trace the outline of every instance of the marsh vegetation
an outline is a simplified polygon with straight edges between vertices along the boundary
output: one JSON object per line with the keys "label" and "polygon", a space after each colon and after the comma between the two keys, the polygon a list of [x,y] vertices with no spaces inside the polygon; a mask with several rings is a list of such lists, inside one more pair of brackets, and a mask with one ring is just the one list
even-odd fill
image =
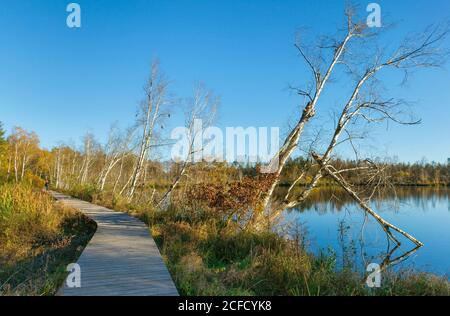
{"label": "marsh vegetation", "polygon": [[95,230],[95,224],[75,210],[68,209],[54,202],[50,196],[40,190],[25,184],[2,184],[0,188],[0,295],[54,295],[62,284],[67,274],[66,266],[75,261]]}

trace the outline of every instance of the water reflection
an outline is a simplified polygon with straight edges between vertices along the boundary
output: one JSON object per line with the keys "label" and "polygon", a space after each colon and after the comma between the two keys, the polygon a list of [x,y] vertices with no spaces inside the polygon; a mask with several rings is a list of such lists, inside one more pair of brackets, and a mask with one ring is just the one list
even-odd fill
{"label": "water reflection", "polygon": [[400,245],[396,245],[392,250],[387,253],[380,266],[382,271],[386,269],[394,266],[400,263],[401,263],[407,259],[418,250],[423,246],[417,246],[409,251],[403,252],[400,251],[400,254],[396,257],[393,255],[399,250],[400,250]]}
{"label": "water reflection", "polygon": [[403,245],[394,248],[389,242],[385,233],[377,223],[366,216],[362,210],[341,189],[329,187],[315,190],[306,203],[297,208],[285,211],[282,225],[292,224],[288,227],[298,227],[300,224],[307,233],[308,246],[313,252],[320,253],[326,252],[335,254],[340,267],[346,267],[351,266],[363,272],[368,264],[373,262],[378,263],[385,269],[392,268],[409,268],[441,274],[450,274],[450,229],[450,188],[401,187],[374,197],[371,206],[379,212],[389,221],[412,234],[424,242],[425,246],[421,248],[416,247],[407,240],[398,236]]}
{"label": "water reflection", "polygon": [[[432,208],[436,208],[436,203],[446,201],[448,205],[448,209],[450,212],[450,204],[448,204],[450,197],[450,189],[446,188],[432,187],[398,187],[393,190],[389,190],[381,192],[373,197],[373,202],[375,206],[380,206],[380,203],[385,204],[388,200],[393,210],[398,210],[401,204],[412,205],[425,211],[430,210],[430,203]],[[309,211],[313,209],[318,212],[339,212],[346,209],[350,205],[356,205],[351,197],[347,194],[339,187],[325,187],[316,189],[312,192],[307,200],[293,210],[298,211]],[[285,193],[288,189],[282,188],[278,190],[277,195],[280,198],[284,197]]]}

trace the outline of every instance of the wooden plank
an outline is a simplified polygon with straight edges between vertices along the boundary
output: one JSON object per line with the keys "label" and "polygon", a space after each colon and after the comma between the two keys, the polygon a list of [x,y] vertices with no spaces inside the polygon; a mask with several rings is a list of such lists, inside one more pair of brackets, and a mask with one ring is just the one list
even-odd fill
{"label": "wooden plank", "polygon": [[77,262],[81,269],[81,288],[69,288],[65,282],[57,295],[72,296],[153,296],[161,295],[168,296],[178,296],[177,290],[157,247],[145,224],[139,220],[127,214],[115,211],[67,196],[60,193],[51,191],[53,197],[68,206],[78,209],[97,223],[97,229],[93,237],[84,250]]}

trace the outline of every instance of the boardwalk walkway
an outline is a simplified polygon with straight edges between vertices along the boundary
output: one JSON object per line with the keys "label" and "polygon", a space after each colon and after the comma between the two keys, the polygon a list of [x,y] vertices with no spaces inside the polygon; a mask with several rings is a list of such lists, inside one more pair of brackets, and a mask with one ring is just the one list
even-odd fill
{"label": "boardwalk walkway", "polygon": [[77,262],[81,269],[81,288],[68,288],[65,283],[57,294],[67,296],[148,296],[159,295],[170,296],[179,295],[155,243],[144,223],[124,213],[114,211],[55,192],[51,192],[54,197],[66,205],[78,209],[97,223],[97,230],[93,237],[84,250]]}

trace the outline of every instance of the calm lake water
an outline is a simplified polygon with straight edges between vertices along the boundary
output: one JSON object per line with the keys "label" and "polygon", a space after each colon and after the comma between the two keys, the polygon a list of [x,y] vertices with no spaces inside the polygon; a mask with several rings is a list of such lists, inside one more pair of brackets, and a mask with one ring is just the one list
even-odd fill
{"label": "calm lake water", "polygon": [[[300,230],[306,237],[308,249],[317,254],[321,252],[329,253],[333,252],[337,255],[338,267],[343,266],[345,258],[351,258],[352,264],[362,272],[369,263],[381,263],[386,256],[388,245],[386,235],[380,226],[370,217],[364,225],[365,218],[364,214],[359,207],[345,196],[329,189],[322,189],[314,193],[309,202],[300,209],[294,209],[286,210],[283,219],[283,224],[289,223],[290,232]],[[387,220],[413,235],[425,244],[401,263],[397,264],[394,269],[405,268],[412,268],[419,271],[431,272],[436,274],[450,276],[450,189],[446,188],[439,189],[431,188],[400,188],[374,200],[372,206]],[[401,237],[402,246],[394,252],[391,258],[397,257],[414,248],[414,244]]]}

